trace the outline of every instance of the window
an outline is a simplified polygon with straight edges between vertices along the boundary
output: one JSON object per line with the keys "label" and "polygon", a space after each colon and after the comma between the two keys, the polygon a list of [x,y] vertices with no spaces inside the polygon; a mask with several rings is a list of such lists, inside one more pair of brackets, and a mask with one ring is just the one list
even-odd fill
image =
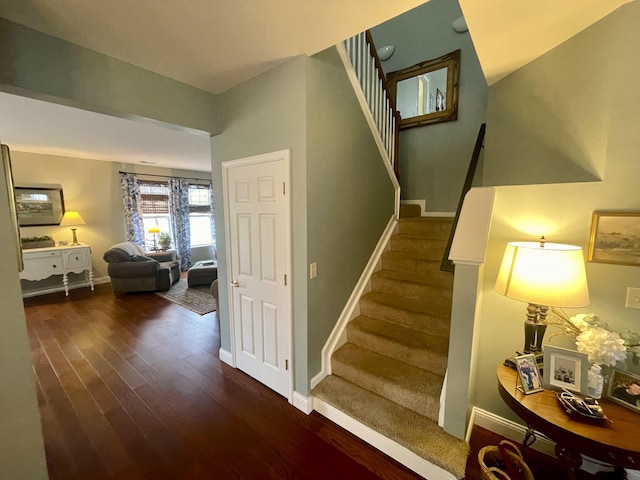
{"label": "window", "polygon": [[[155,245],[154,234],[149,233],[149,228],[156,227],[162,232],[169,233],[173,238],[171,224],[171,217],[169,205],[169,184],[165,182],[140,181],[141,206],[143,214],[143,222],[145,234],[145,243],[149,249]],[[190,184],[188,192],[189,204],[189,222],[191,239],[190,247],[201,246],[214,244],[215,235],[212,218],[213,213],[210,202],[211,189],[210,185]]]}
{"label": "window", "polygon": [[210,245],[214,243],[213,237],[214,237],[212,218],[213,213],[210,200],[211,190],[208,185],[204,185],[190,184],[188,193],[189,199],[189,214],[191,241],[191,246],[197,246]]}

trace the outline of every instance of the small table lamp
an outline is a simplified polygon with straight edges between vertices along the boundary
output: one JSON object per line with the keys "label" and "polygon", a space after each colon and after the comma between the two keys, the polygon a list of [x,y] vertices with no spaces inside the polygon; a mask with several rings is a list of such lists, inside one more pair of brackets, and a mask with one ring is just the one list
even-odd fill
{"label": "small table lamp", "polygon": [[70,226],[72,231],[73,235],[72,245],[78,245],[76,234],[76,226],[81,225],[85,225],[86,223],[77,211],[66,211],[60,223],[60,226]]}
{"label": "small table lamp", "polygon": [[157,244],[157,234],[160,233],[160,229],[157,227],[151,227],[147,232],[153,234],[154,244],[153,250],[156,252],[158,251]]}
{"label": "small table lamp", "polygon": [[525,323],[525,336],[524,353],[537,353],[541,351],[543,337],[547,326],[545,322],[549,307],[582,307],[589,304],[589,294],[582,248],[570,245],[545,243],[544,236],[540,242],[510,242],[506,248],[494,289],[504,296],[529,303]]}

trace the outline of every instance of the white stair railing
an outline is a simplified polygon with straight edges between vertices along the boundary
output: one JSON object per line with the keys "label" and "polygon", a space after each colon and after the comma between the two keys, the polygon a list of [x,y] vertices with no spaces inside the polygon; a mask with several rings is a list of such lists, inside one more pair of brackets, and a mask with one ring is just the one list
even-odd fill
{"label": "white stair railing", "polygon": [[370,32],[365,31],[345,41],[344,45],[350,62],[353,67],[361,89],[376,126],[389,161],[396,175],[398,174],[398,138],[400,117],[395,107],[395,103],[391,97],[386,80],[377,56]]}

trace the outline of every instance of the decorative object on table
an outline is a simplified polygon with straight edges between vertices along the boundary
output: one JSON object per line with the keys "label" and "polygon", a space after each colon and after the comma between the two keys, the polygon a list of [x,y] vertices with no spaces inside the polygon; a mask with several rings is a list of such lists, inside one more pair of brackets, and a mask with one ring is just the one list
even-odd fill
{"label": "decorative object on table", "polygon": [[589,262],[597,262],[624,265],[640,265],[640,211],[631,212],[615,211],[594,211],[592,218],[591,233],[588,257]]}
{"label": "decorative object on table", "polygon": [[166,232],[160,232],[158,236],[158,244],[160,248],[165,250],[169,248],[171,245],[171,236]]}
{"label": "decorative object on table", "polygon": [[481,470],[481,478],[484,480],[534,480],[533,475],[529,467],[526,463],[518,447],[513,443],[507,440],[502,440],[498,447],[493,445],[482,447],[478,453],[478,460]]}
{"label": "decorative object on table", "polygon": [[542,391],[543,389],[541,378],[537,366],[536,359],[534,354],[525,354],[514,358],[517,368],[518,374],[521,384],[518,388],[526,394]]}
{"label": "decorative object on table", "polygon": [[601,366],[597,364],[592,364],[590,369],[588,372],[588,388],[587,392],[590,397],[596,399],[601,398],[604,384],[604,379]]}
{"label": "decorative object on table", "polygon": [[602,422],[612,423],[610,419],[606,416],[604,411],[596,399],[588,397],[584,398],[564,389],[563,393],[557,392],[556,396],[568,414],[576,416],[581,419]]}
{"label": "decorative object on table", "polygon": [[589,295],[582,249],[576,246],[551,243],[546,243],[543,236],[539,242],[511,242],[507,245],[494,289],[502,295],[528,303],[526,318],[524,325],[525,334],[524,353],[540,353],[544,334],[547,327],[546,320],[550,307],[582,307],[589,304]]}
{"label": "decorative object on table", "polygon": [[611,375],[608,382],[608,387],[606,397],[611,400],[635,411],[640,413],[640,376],[624,371],[617,369],[612,369]]}
{"label": "decorative object on table", "polygon": [[14,191],[16,203],[16,209],[20,226],[32,226],[59,225],[65,211],[64,206],[63,192],[61,187],[15,187]]}
{"label": "decorative object on table", "polygon": [[24,249],[42,248],[51,247],[55,246],[55,241],[50,236],[46,235],[45,236],[27,237],[21,238],[21,248]]}
{"label": "decorative object on table", "polygon": [[76,227],[80,225],[85,225],[86,223],[77,211],[66,211],[60,223],[60,226],[69,226],[72,232],[73,236],[71,246],[79,245],[76,234]]}
{"label": "decorative object on table", "polygon": [[160,229],[157,227],[151,227],[150,229],[149,227],[148,233],[153,234],[154,243],[153,247],[153,251],[157,252],[158,250],[157,238],[157,234],[160,233]]}
{"label": "decorative object on table", "polygon": [[559,389],[566,389],[575,392],[587,393],[588,389],[588,372],[590,365],[587,354],[576,351],[547,344],[544,348],[544,363],[543,378],[545,387]]}
{"label": "decorative object on table", "polygon": [[588,355],[589,362],[603,366],[614,367],[617,362],[626,360],[626,353],[629,348],[637,346],[640,336],[634,332],[626,331],[621,335],[610,330],[607,323],[594,313],[576,315],[569,318],[564,312],[558,309],[553,309],[552,314],[546,320],[547,324],[562,329],[550,336],[549,340],[558,334],[564,334],[574,339],[578,351]]}

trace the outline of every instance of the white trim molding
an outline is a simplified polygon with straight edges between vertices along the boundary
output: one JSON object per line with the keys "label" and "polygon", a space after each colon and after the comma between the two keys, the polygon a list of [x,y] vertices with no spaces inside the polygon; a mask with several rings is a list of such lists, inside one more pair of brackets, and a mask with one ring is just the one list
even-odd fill
{"label": "white trim molding", "polygon": [[312,398],[304,395],[294,390],[291,404],[296,408],[304,413],[308,415],[313,411],[313,402]]}
{"label": "white trim molding", "polygon": [[457,478],[451,473],[417,455],[403,446],[384,436],[378,432],[363,424],[323,401],[313,397],[313,409],[344,428],[358,437],[420,475],[430,480],[454,480]]}
{"label": "white trim molding", "polygon": [[235,362],[233,360],[233,356],[231,352],[220,347],[219,352],[219,360],[229,365],[234,368],[236,368]]}

